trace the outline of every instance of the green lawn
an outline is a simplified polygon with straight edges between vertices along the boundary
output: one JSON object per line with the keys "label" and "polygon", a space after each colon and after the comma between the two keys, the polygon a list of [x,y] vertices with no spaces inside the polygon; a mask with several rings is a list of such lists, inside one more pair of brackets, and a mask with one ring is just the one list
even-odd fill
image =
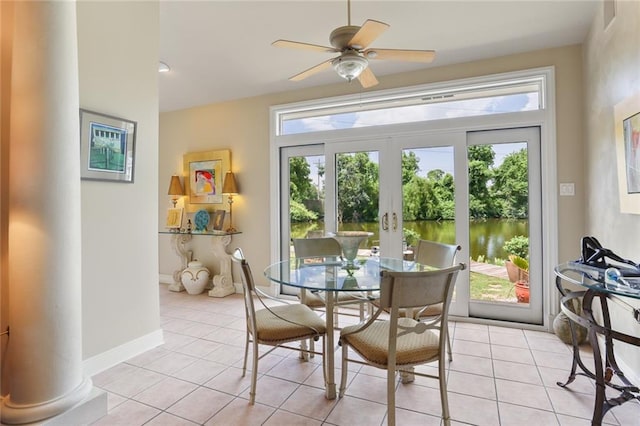
{"label": "green lawn", "polygon": [[470,289],[471,299],[474,300],[512,302],[516,302],[515,292],[513,283],[508,280],[503,279],[473,272],[471,272],[470,278],[471,282]]}

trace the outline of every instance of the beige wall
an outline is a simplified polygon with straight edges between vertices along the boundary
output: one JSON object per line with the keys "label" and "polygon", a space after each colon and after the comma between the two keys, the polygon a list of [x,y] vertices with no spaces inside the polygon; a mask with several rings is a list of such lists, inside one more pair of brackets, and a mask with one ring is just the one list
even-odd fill
{"label": "beige wall", "polygon": [[158,2],[98,2],[80,1],[77,6],[80,94],[80,107],[132,120],[137,122],[134,180],[133,184],[92,181],[82,181],[82,265],[83,359],[89,358],[159,330],[159,313],[157,257],[158,153],[158,94],[157,83],[159,16]]}
{"label": "beige wall", "polygon": [[[266,284],[261,273],[269,262],[270,227],[268,214],[270,204],[277,201],[269,194],[269,106],[352,93],[360,91],[358,85],[341,82],[334,85],[215,104],[184,110],[160,114],[159,199],[159,215],[162,221],[170,204],[166,195],[170,174],[182,171],[182,155],[187,152],[228,148],[232,149],[232,164],[242,191],[234,206],[234,224],[244,234],[233,237],[232,246],[241,246],[250,261],[259,284]],[[583,161],[576,161],[576,152],[582,152],[582,95],[581,46],[569,46],[469,63],[429,69],[379,78],[381,83],[375,90],[407,86],[554,65],[556,74],[557,141],[558,153],[558,182],[576,182],[576,197],[559,197],[559,256],[562,261],[576,258],[577,243],[584,230]],[[170,274],[179,267],[178,260],[169,246],[169,237],[161,236],[159,246],[160,274]],[[209,267],[215,267],[206,241],[194,241],[195,256]]]}
{"label": "beige wall", "polygon": [[[0,2],[0,137],[0,278],[0,332],[7,329],[9,318],[9,312],[8,257],[8,206],[9,184],[8,180],[9,172],[9,130],[11,94],[11,76],[13,29],[13,4],[9,2]],[[7,360],[5,354],[9,336],[4,335],[0,340],[0,395],[5,395],[8,391],[8,372],[4,365]]]}
{"label": "beige wall", "polygon": [[[601,8],[595,18],[588,37],[584,44],[585,101],[584,106],[585,115],[586,189],[587,195],[584,208],[586,215],[586,234],[596,236],[602,244],[624,257],[640,263],[640,215],[620,213],[617,176],[614,125],[614,106],[633,93],[640,93],[640,1],[617,1],[616,18],[605,31],[603,24],[603,14]],[[630,306],[612,312],[614,325],[630,335],[640,336],[640,327],[631,317]],[[636,348],[630,348],[623,343],[616,343],[615,347],[626,364],[634,367],[636,377],[640,379],[640,354]],[[625,302],[640,308],[640,302],[626,299]]]}

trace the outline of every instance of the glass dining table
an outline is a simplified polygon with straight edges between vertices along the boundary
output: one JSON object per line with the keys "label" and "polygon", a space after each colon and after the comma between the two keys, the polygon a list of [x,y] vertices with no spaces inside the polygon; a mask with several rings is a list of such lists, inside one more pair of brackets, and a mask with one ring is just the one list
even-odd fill
{"label": "glass dining table", "polygon": [[316,258],[294,258],[275,263],[267,267],[264,271],[264,275],[270,280],[286,286],[298,288],[302,291],[322,292],[326,308],[325,318],[328,332],[325,341],[326,348],[324,361],[326,369],[326,399],[336,399],[335,368],[334,360],[336,347],[334,337],[334,310],[340,293],[353,294],[354,300],[372,298],[380,290],[381,272],[385,270],[402,272],[426,270],[428,266],[400,259],[371,256],[356,259],[353,266],[348,266],[340,257]]}

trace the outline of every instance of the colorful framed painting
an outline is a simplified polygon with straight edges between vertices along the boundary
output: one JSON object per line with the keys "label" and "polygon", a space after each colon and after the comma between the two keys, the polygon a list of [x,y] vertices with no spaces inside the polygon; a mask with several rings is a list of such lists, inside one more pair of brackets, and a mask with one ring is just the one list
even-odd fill
{"label": "colorful framed painting", "polygon": [[614,112],[617,160],[618,180],[620,207],[622,213],[640,214],[640,92],[618,103],[614,108]]}
{"label": "colorful framed painting", "polygon": [[216,206],[223,203],[223,196],[222,192],[223,180],[225,174],[230,168],[230,150],[219,150],[184,154],[183,163],[183,171],[185,174],[185,192],[188,200],[187,207],[187,212],[194,212],[198,210],[205,209],[211,212],[215,210]]}
{"label": "colorful framed painting", "polygon": [[81,179],[134,183],[134,174],[136,130],[136,122],[87,110],[80,109],[80,129]]}

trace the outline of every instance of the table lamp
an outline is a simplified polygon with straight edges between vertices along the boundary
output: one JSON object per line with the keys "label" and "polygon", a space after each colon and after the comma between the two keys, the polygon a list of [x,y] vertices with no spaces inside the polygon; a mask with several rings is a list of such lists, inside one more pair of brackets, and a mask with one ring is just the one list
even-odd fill
{"label": "table lamp", "polygon": [[177,201],[180,196],[184,195],[184,191],[178,175],[172,175],[171,178],[169,187],[168,191],[168,195],[172,195],[172,200],[173,206],[175,209]]}
{"label": "table lamp", "polygon": [[223,185],[222,193],[228,195],[229,211],[229,228],[226,229],[226,232],[229,233],[236,232],[236,230],[233,226],[232,219],[232,212],[233,196],[238,194],[238,190],[234,174],[230,171],[227,171],[225,177]]}

